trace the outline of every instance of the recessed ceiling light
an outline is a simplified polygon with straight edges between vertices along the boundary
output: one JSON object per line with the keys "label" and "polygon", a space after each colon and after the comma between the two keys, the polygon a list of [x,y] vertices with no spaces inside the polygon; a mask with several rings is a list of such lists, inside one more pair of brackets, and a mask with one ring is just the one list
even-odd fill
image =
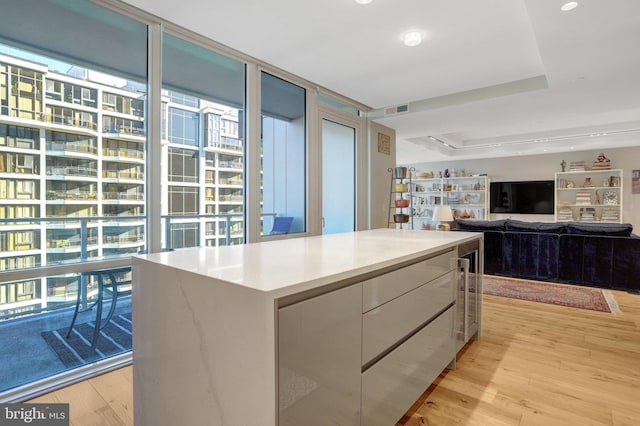
{"label": "recessed ceiling light", "polygon": [[403,41],[406,46],[410,46],[411,47],[419,45],[422,41],[423,37],[422,33],[418,31],[409,31],[403,35]]}
{"label": "recessed ceiling light", "polygon": [[353,0],[357,3],[362,4],[368,4],[372,2],[374,0]]}
{"label": "recessed ceiling light", "polygon": [[578,2],[574,1],[570,1],[572,2],[565,3],[561,8],[562,11],[568,11],[572,10],[578,6]]}

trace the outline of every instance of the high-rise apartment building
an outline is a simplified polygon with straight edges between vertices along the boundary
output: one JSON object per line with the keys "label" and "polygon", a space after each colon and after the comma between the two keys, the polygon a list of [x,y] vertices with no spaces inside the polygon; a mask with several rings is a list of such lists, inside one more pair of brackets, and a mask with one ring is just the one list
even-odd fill
{"label": "high-rise apartment building", "polygon": [[[162,101],[162,141],[147,141],[145,129],[146,86],[75,67],[64,73],[51,71],[47,65],[16,57],[0,54],[0,271],[130,255],[145,249],[146,203],[146,143],[162,143],[162,172],[163,199],[160,207],[164,222],[164,247],[213,246],[244,242],[243,148],[237,110],[190,96],[164,90]],[[74,275],[0,283],[0,317],[49,308],[75,299],[78,277]]]}

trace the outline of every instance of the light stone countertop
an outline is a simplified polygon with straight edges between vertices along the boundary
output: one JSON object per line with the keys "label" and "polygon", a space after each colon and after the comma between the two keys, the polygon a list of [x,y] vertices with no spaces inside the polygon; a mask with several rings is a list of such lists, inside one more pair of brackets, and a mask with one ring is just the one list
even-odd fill
{"label": "light stone countertop", "polygon": [[453,246],[482,237],[482,233],[384,229],[290,239],[231,246],[180,249],[175,251],[135,256],[141,260],[168,266],[208,277],[218,282],[242,286],[261,292],[273,299],[287,296],[372,272],[406,261],[410,261]]}

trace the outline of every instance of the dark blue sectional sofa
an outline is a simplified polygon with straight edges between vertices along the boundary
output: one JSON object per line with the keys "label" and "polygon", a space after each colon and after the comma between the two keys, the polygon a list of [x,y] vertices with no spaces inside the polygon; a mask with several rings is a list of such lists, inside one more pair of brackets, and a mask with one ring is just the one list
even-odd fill
{"label": "dark blue sectional sofa", "polygon": [[484,272],[488,274],[601,287],[619,289],[640,290],[640,237],[632,233],[632,225],[612,223],[562,222],[553,223],[539,222],[527,222],[509,219],[488,221],[465,219],[457,219],[455,230],[484,232]]}

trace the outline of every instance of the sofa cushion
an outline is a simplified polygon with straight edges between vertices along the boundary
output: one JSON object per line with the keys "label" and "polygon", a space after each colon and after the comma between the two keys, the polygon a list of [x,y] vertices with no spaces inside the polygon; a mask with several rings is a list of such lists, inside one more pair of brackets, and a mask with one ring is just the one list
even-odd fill
{"label": "sofa cushion", "polygon": [[567,232],[567,224],[563,222],[559,222],[555,223],[540,223],[538,227],[538,232],[543,233],[550,233],[563,234]]}
{"label": "sofa cushion", "polygon": [[505,230],[505,219],[489,221],[490,220],[459,219],[457,219],[455,223],[456,229],[460,230],[471,231],[485,231],[490,230],[501,231]]}
{"label": "sofa cushion", "polygon": [[577,235],[589,235],[612,236],[619,236],[628,237],[632,234],[633,226],[630,224],[604,223],[576,223],[572,222],[567,224],[567,233]]}
{"label": "sofa cushion", "polygon": [[547,233],[562,234],[566,233],[566,223],[560,222],[555,223],[543,222],[530,222],[508,219],[506,222],[505,227],[507,231],[526,232]]}
{"label": "sofa cushion", "polygon": [[537,232],[538,222],[529,222],[511,219],[507,219],[505,225],[505,229],[508,231],[531,232]]}

